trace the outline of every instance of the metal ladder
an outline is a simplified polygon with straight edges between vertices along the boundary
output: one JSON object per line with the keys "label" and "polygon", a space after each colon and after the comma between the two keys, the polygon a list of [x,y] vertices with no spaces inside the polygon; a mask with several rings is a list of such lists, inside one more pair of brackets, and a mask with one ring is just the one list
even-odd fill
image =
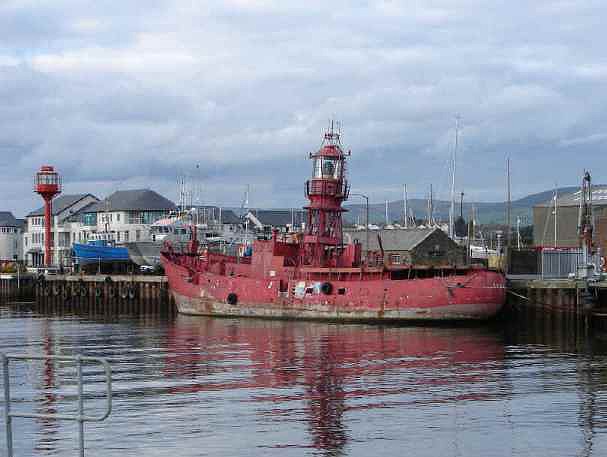
{"label": "metal ladder", "polygon": [[[79,356],[41,356],[6,354],[0,353],[0,360],[2,364],[3,372],[4,404],[4,415],[6,434],[7,457],[13,457],[12,418],[33,418],[78,421],[79,453],[80,457],[84,457],[84,422],[102,422],[110,415],[112,408],[112,372],[111,367],[107,360],[103,358]],[[35,360],[48,360],[70,362],[76,362],[78,389],[78,415],[54,414],[43,414],[11,412],[11,405],[9,365],[10,360],[26,361]],[[103,415],[96,416],[88,416],[84,414],[83,382],[82,377],[82,363],[98,363],[103,366],[106,378],[106,409]]]}

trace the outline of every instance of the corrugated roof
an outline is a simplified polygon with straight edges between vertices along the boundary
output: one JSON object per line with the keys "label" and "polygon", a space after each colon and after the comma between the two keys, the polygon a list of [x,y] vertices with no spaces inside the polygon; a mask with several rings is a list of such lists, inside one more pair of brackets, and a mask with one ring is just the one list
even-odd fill
{"label": "corrugated roof", "polygon": [[[559,207],[580,206],[581,189],[577,191],[572,193],[564,194],[557,199],[557,203]],[[593,186],[592,190],[593,206],[607,206],[607,186],[603,185]],[[535,206],[537,207],[549,207],[554,205],[554,198]]]}
{"label": "corrugated roof", "polygon": [[293,222],[296,226],[306,221],[306,214],[305,210],[297,209],[291,210],[249,210],[264,226],[270,226],[275,227],[291,225]]}
{"label": "corrugated roof", "polygon": [[[436,231],[442,231],[437,228],[410,228],[412,229],[374,230],[369,230],[369,250],[374,251],[379,251],[378,234],[381,238],[382,244],[384,251],[409,251],[413,249],[426,238]],[[357,230],[355,231],[344,231],[346,243],[348,240],[348,235],[354,240],[358,240],[362,245],[363,251],[367,250],[366,245],[366,230]]]}
{"label": "corrugated roof", "polygon": [[7,227],[17,227],[20,225],[19,224],[16,218],[15,218],[11,212],[4,211],[0,211],[0,226]]}
{"label": "corrugated roof", "polygon": [[137,189],[135,190],[129,190],[117,191],[96,204],[87,210],[87,212],[125,211],[171,211],[177,208],[175,204],[161,195],[154,191],[149,189]]}
{"label": "corrugated roof", "polygon": [[[84,194],[61,195],[54,199],[52,203],[52,215],[56,215],[88,196],[91,196],[95,198],[92,194],[88,193]],[[36,210],[31,212],[27,215],[28,217],[33,216],[44,216],[44,205]]]}

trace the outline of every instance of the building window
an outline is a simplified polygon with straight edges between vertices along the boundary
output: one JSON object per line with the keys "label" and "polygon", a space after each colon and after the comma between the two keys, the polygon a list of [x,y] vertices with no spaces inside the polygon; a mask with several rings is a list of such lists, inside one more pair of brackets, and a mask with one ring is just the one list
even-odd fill
{"label": "building window", "polygon": [[119,231],[116,232],[117,237],[117,241],[120,242],[121,240],[121,232]]}
{"label": "building window", "polygon": [[140,230],[136,230],[135,234],[136,236],[136,241],[140,241],[141,236],[141,232]]}
{"label": "building window", "polygon": [[394,265],[401,264],[401,258],[400,254],[392,254],[390,258],[391,264],[396,264]]}
{"label": "building window", "polygon": [[117,212],[116,217],[117,222],[120,222],[120,213],[118,213]]}
{"label": "building window", "polygon": [[125,231],[124,234],[124,241],[128,242],[129,240],[129,231]]}
{"label": "building window", "polygon": [[92,226],[97,225],[97,214],[95,213],[87,213],[83,215],[82,219],[83,225]]}

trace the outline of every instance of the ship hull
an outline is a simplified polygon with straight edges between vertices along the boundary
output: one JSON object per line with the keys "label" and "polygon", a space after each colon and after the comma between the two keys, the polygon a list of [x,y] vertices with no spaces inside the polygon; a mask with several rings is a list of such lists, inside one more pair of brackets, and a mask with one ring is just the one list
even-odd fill
{"label": "ship hull", "polygon": [[[191,276],[187,269],[170,262],[164,262],[171,292],[179,313],[194,315],[346,321],[437,321],[486,320],[498,313],[505,300],[505,279],[500,273],[486,270],[471,270],[467,275],[439,278],[392,280],[331,281],[332,294],[317,293],[318,281],[289,280],[281,290],[280,282],[277,278],[258,279],[239,277],[230,277],[204,272]],[[237,297],[237,303],[230,299],[230,293]]]}

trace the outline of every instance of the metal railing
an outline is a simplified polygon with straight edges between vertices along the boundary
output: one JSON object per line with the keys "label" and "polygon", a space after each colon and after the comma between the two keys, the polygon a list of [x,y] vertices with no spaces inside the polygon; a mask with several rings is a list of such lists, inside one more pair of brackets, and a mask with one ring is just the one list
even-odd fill
{"label": "metal railing", "polygon": [[[13,457],[12,418],[31,418],[65,420],[78,421],[78,430],[79,452],[80,457],[84,457],[84,422],[102,422],[111,414],[112,406],[112,368],[106,359],[94,357],[76,356],[46,356],[16,355],[0,353],[0,359],[3,369],[4,407],[4,414],[6,435],[7,457]],[[78,387],[78,415],[58,414],[44,414],[12,412],[11,407],[9,360],[50,360],[76,363]],[[89,416],[84,414],[83,382],[82,369],[83,362],[87,363],[98,363],[103,366],[106,377],[106,411],[100,416]]]}

